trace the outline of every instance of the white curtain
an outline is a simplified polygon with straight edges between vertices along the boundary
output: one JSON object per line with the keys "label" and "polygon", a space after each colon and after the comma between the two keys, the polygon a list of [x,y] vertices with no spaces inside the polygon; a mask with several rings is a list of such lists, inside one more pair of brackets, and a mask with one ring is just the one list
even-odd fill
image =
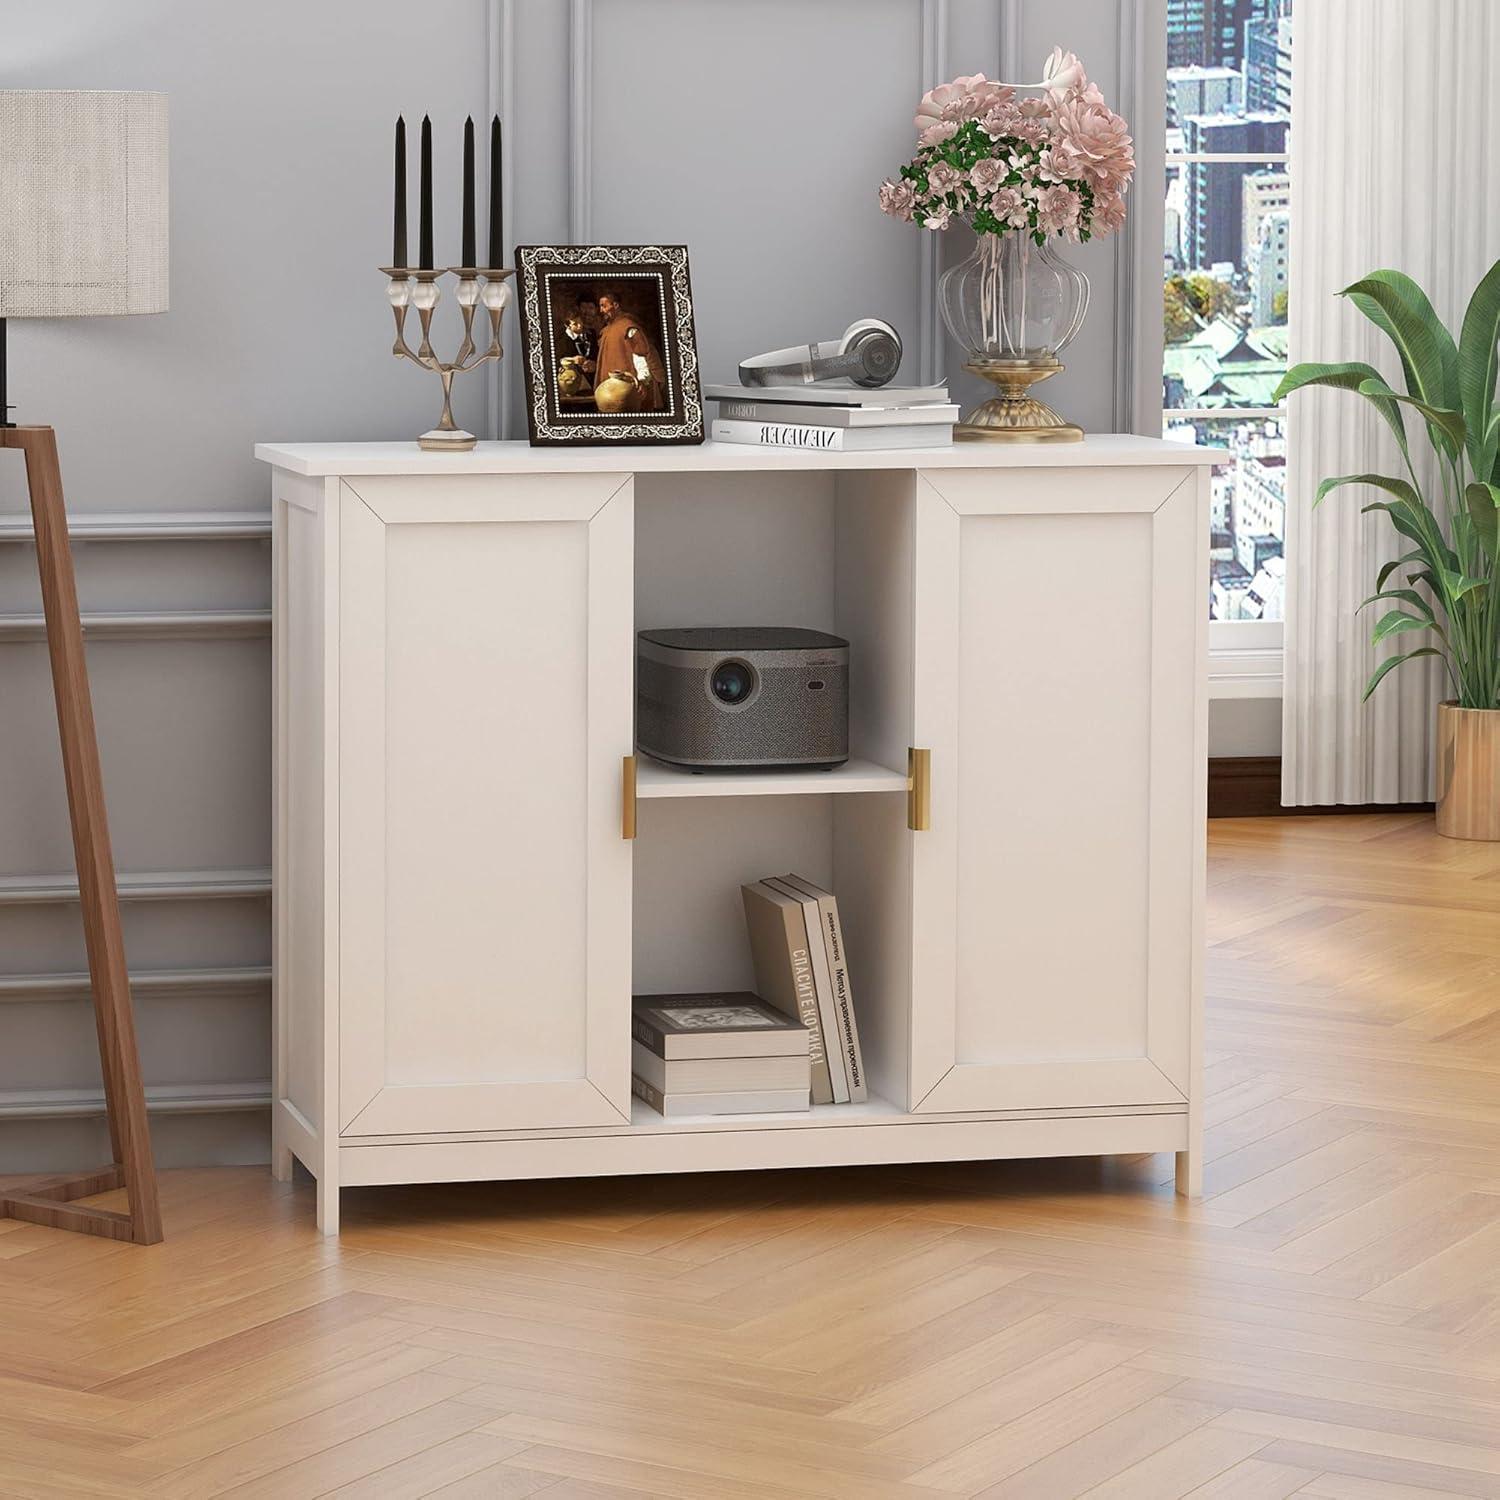
{"label": "white curtain", "polygon": [[[1401,390],[1401,370],[1386,339],[1338,291],[1374,268],[1399,269],[1419,282],[1456,335],[1472,288],[1500,254],[1500,8],[1496,0],[1298,0],[1294,14],[1292,163],[1291,356],[1296,361],[1368,360]],[[1360,506],[1379,495],[1355,488],[1334,492],[1315,513],[1311,504],[1322,477],[1368,471],[1401,474],[1395,443],[1366,401],[1354,393],[1308,390],[1290,398],[1286,543],[1288,580],[1283,719],[1283,804],[1299,806],[1424,801],[1433,797],[1433,705],[1447,693],[1440,663],[1430,659],[1405,664],[1387,677],[1365,705],[1359,701],[1369,674],[1397,642],[1370,646],[1371,609],[1354,618],[1382,562],[1399,554],[1396,537],[1383,514],[1360,515]],[[1414,455],[1427,444],[1424,429],[1409,420]]]}

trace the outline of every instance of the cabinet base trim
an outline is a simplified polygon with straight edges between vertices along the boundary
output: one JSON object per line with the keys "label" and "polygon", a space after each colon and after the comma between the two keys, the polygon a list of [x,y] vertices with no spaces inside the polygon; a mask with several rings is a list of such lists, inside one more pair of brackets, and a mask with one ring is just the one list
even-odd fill
{"label": "cabinet base trim", "polygon": [[496,1141],[344,1146],[339,1149],[340,1184],[349,1187],[455,1181],[507,1180],[969,1160],[1141,1154],[1183,1151],[1191,1146],[1188,1116],[1176,1113],[976,1121],[891,1123],[875,1130],[820,1125],[794,1129],[741,1129],[565,1136]]}

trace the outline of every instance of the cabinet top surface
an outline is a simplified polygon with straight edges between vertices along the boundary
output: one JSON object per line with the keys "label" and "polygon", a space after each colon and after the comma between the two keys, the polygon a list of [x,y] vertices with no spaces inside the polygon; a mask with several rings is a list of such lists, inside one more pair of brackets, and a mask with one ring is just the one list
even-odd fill
{"label": "cabinet top surface", "polygon": [[958,443],[951,447],[860,452],[820,452],[709,442],[698,445],[647,445],[605,448],[532,447],[524,441],[481,442],[470,452],[446,454],[422,451],[415,441],[287,444],[257,443],[254,456],[278,468],[303,476],[580,473],[721,472],[808,470],[921,470],[1108,467],[1150,465],[1208,465],[1228,462],[1224,450],[1126,434],[1088,435],[1081,443],[1055,444]]}

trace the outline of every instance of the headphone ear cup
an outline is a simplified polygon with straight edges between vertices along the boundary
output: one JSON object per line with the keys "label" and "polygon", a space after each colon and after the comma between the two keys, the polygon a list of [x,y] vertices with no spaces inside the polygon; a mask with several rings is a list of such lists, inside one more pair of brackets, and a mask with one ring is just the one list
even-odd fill
{"label": "headphone ear cup", "polygon": [[876,388],[890,382],[899,368],[903,352],[899,334],[892,326],[879,319],[866,319],[850,325],[841,342],[841,353],[857,355],[863,372],[850,376],[854,383],[866,388]]}

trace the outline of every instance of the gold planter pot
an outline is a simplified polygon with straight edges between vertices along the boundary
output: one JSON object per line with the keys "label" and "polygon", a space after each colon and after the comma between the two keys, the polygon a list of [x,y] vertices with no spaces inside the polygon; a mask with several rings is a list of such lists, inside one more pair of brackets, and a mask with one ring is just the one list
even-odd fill
{"label": "gold planter pot", "polygon": [[1464,709],[1452,700],[1440,703],[1437,710],[1437,831],[1443,836],[1462,839],[1500,841],[1500,709]]}

